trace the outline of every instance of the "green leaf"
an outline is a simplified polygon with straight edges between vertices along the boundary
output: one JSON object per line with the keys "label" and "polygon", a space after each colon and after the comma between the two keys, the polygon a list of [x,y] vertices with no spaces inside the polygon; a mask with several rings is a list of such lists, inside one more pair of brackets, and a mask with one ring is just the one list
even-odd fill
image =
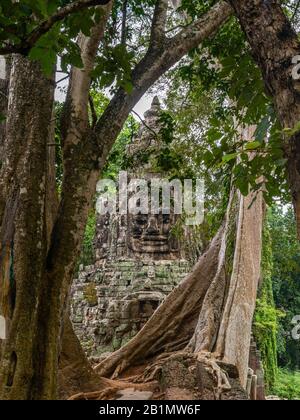
{"label": "green leaf", "polygon": [[255,150],[261,147],[261,143],[258,141],[255,141],[247,143],[245,149],[248,150]]}
{"label": "green leaf", "polygon": [[243,196],[247,196],[249,193],[249,184],[247,179],[239,177],[235,179],[235,184],[236,186],[240,191]]}
{"label": "green leaf", "polygon": [[255,139],[261,143],[265,141],[267,137],[268,132],[270,125],[270,123],[269,116],[265,116],[260,122],[257,126],[255,134]]}
{"label": "green leaf", "polygon": [[227,163],[231,161],[232,160],[236,159],[238,155],[238,153],[233,153],[231,154],[230,154],[223,156],[222,161],[223,163]]}
{"label": "green leaf", "polygon": [[34,47],[30,52],[28,57],[32,60],[39,61],[44,72],[47,76],[50,76],[54,70],[54,66],[56,62],[56,53],[54,50],[45,48],[38,47]]}

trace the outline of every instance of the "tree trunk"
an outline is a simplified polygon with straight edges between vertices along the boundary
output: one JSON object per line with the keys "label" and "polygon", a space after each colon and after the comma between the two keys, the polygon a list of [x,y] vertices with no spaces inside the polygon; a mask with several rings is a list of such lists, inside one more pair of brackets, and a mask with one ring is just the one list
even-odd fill
{"label": "tree trunk", "polygon": [[[13,68],[7,131],[5,156],[7,164],[3,168],[1,181],[3,186],[0,203],[3,215],[2,244],[2,274],[1,283],[5,286],[0,289],[3,295],[1,311],[10,325],[8,337],[4,344],[1,365],[0,391],[2,399],[54,399],[57,394],[57,373],[60,344],[63,328],[62,320],[64,316],[68,291],[67,287],[62,288],[64,276],[61,271],[54,269],[55,274],[54,279],[49,272],[47,264],[47,254],[53,243],[60,238],[53,239],[53,227],[59,214],[56,188],[55,165],[54,129],[52,112],[54,83],[43,76],[38,66],[24,58],[16,57]],[[112,5],[109,5],[101,23],[93,31],[94,40],[81,36],[84,63],[88,63],[83,71],[77,70],[77,82],[74,86],[80,106],[80,94],[83,90],[88,99],[91,72],[96,52]],[[91,371],[83,352],[79,352],[75,345],[74,334],[68,321],[66,321],[67,329],[63,337],[73,343],[74,358]],[[12,302],[10,295],[16,293],[16,302]],[[35,230],[31,215],[40,229]],[[62,366],[66,360],[64,351],[61,358]],[[22,322],[22,317],[28,315],[28,322]],[[88,379],[95,379],[96,375],[91,372]],[[21,387],[21,382],[26,377],[26,386]],[[20,321],[23,327],[19,332],[17,327]],[[34,263],[28,258],[28,254],[32,255]],[[26,240],[31,243],[26,249]],[[28,265],[33,266],[30,274]],[[40,187],[40,195],[35,194]],[[36,90],[31,89],[34,84]],[[23,135],[28,142],[24,142]]]}
{"label": "tree trunk", "polygon": [[5,119],[3,122],[2,117],[6,117],[8,102],[8,96],[9,74],[9,67],[8,62],[4,57],[3,60],[3,66],[0,70],[2,73],[2,78],[0,78],[0,169],[2,165],[3,155],[3,151],[5,132]]}
{"label": "tree trunk", "polygon": [[1,313],[6,319],[8,324],[8,337],[3,344],[0,371],[0,399],[32,399],[37,394],[36,381],[39,373],[36,364],[38,360],[36,342],[38,327],[37,311],[40,293],[43,288],[43,273],[46,251],[45,204],[46,186],[48,129],[52,114],[54,91],[53,78],[46,78],[42,73],[38,64],[16,55],[13,60],[10,87],[10,92],[5,141],[5,161],[1,170],[5,180],[5,195],[1,195],[2,203],[0,258]]}
{"label": "tree trunk", "polygon": [[105,385],[99,375],[94,371],[89,363],[78,339],[75,333],[71,322],[68,316],[66,316],[64,326],[62,345],[60,356],[58,381],[59,385],[58,392],[60,399],[66,399],[75,394],[82,392],[89,392],[98,391]]}
{"label": "tree trunk", "polygon": [[[215,357],[238,368],[241,384],[246,387],[253,314],[255,310],[258,287],[260,276],[262,245],[262,234],[264,214],[264,207],[262,193],[257,194],[255,202],[253,193],[246,197],[244,197],[237,193],[238,207],[233,204],[228,208],[228,229],[226,237],[227,246],[224,245],[223,260],[223,275],[221,269],[218,276],[212,284],[208,292],[200,314],[198,325],[192,343],[195,352],[215,352]],[[242,138],[254,139],[255,127],[249,127],[242,132]]]}
{"label": "tree trunk", "polygon": [[[272,97],[282,128],[294,129],[300,120],[300,98],[299,91],[300,87],[299,76],[295,63],[299,63],[300,45],[297,35],[285,14],[279,1],[275,0],[266,1],[262,0],[227,0],[233,7],[250,44],[255,61],[261,69],[267,93]],[[284,152],[288,161],[288,169],[289,183],[292,195],[297,221],[297,231],[300,239],[300,134],[298,129],[296,134],[290,138],[286,138],[283,143]],[[296,74],[298,78],[292,76]]]}

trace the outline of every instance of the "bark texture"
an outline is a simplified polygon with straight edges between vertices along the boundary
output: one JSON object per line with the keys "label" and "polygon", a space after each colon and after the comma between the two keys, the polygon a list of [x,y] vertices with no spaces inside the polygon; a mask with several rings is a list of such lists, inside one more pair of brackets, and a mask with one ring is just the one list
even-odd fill
{"label": "bark texture", "polygon": [[13,60],[10,87],[5,144],[5,162],[1,169],[1,182],[6,181],[1,192],[1,228],[0,261],[1,270],[0,274],[1,312],[8,322],[8,339],[3,343],[0,373],[0,399],[29,399],[34,398],[36,381],[39,371],[36,361],[37,312],[40,292],[43,281],[44,260],[46,252],[45,204],[46,185],[48,129],[52,114],[54,87],[53,78],[46,78],[42,73],[38,64],[16,55]]}
{"label": "bark texture", "polygon": [[[300,60],[293,61],[300,53],[300,46],[297,34],[283,11],[280,0],[228,0],[235,12],[248,39],[255,60],[262,72],[266,90],[273,100],[279,120],[283,128],[293,129],[300,120],[300,82],[292,75],[300,73],[295,66]],[[288,161],[288,168],[289,182],[294,204],[297,221],[298,235],[300,239],[300,135],[298,131],[293,137],[284,139],[283,147]]]}
{"label": "bark texture", "polygon": [[60,399],[66,399],[75,394],[81,392],[91,392],[99,390],[105,385],[101,377],[94,372],[86,357],[79,341],[75,334],[70,320],[68,316],[66,316],[64,326],[62,345],[60,356],[58,381],[59,385],[58,393]]}
{"label": "bark texture", "polygon": [[[103,17],[99,24],[93,29],[90,38],[80,34],[78,44],[81,50],[82,60],[84,65],[83,69],[72,68],[67,97],[64,108],[62,123],[62,129],[64,153],[67,153],[68,147],[85,136],[89,137],[89,120],[88,111],[89,95],[91,79],[90,74],[94,67],[97,51],[104,34],[106,24],[112,8],[113,2],[103,9]],[[93,391],[100,388],[101,382],[99,377],[92,369],[86,357],[76,336],[66,310],[65,316],[65,320],[62,331],[62,350],[60,355],[59,368],[59,394],[60,398],[68,397],[76,392],[89,391]],[[51,233],[53,228],[57,215],[57,208],[51,228]]]}
{"label": "bark texture", "polygon": [[215,350],[217,357],[221,357],[224,362],[234,365],[238,368],[241,384],[245,389],[247,382],[249,354],[251,338],[252,324],[253,317],[256,305],[257,294],[261,271],[262,233],[264,214],[264,206],[261,194],[252,205],[251,211],[248,210],[252,202],[254,197],[251,195],[247,197],[241,197],[235,252],[232,275],[230,280],[228,294],[216,345]]}
{"label": "bark texture", "polygon": [[[244,198],[240,193],[236,193],[228,207],[226,232],[223,239],[224,245],[221,255],[222,259],[219,263],[219,274],[213,282],[208,292],[200,314],[198,325],[192,343],[195,352],[213,352],[216,358],[237,367],[242,385],[246,388],[248,371],[248,365],[253,317],[254,313],[261,270],[262,234],[264,215],[264,207],[262,193],[258,194],[255,201],[253,193]],[[248,127],[242,131],[242,138],[254,139],[255,127]]]}
{"label": "bark texture", "polygon": [[[7,114],[8,100],[8,95],[10,75],[11,65],[11,58],[7,56],[3,58],[3,68],[1,69],[4,77],[0,79],[0,116],[5,118]],[[3,156],[4,152],[5,128],[6,125],[5,120],[3,121],[0,120],[0,169],[2,165]]]}

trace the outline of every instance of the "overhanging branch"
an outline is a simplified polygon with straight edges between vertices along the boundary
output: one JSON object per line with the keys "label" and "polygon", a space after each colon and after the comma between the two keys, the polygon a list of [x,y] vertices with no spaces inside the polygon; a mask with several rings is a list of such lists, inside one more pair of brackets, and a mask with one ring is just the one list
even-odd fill
{"label": "overhanging branch", "polygon": [[197,43],[201,42],[209,36],[213,36],[214,32],[218,30],[220,26],[218,23],[222,24],[221,21],[225,21],[233,14],[233,10],[231,6],[225,1],[221,0],[210,9],[207,13],[192,24],[184,28],[180,33],[175,36],[170,40],[170,44],[174,47],[183,47],[188,50],[197,46]]}
{"label": "overhanging branch", "polygon": [[48,32],[56,23],[61,21],[70,15],[90,7],[107,5],[111,0],[78,0],[60,9],[54,14],[46,20],[40,23],[38,27],[33,30],[27,37],[18,44],[9,44],[4,47],[0,48],[0,55],[12,54],[13,53],[21,53],[19,54],[27,55],[30,50],[40,38]]}

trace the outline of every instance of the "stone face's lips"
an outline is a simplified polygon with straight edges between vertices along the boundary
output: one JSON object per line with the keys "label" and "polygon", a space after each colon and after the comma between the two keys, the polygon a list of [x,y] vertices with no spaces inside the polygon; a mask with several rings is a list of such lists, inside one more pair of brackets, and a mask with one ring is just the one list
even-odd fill
{"label": "stone face's lips", "polygon": [[145,235],[141,237],[141,242],[164,242],[162,243],[168,242],[168,238],[164,236],[152,235]]}
{"label": "stone face's lips", "polygon": [[167,253],[170,251],[167,237],[158,235],[144,235],[139,241],[141,252],[152,253]]}
{"label": "stone face's lips", "polygon": [[147,243],[141,243],[139,252],[146,253],[168,253],[170,250],[168,244],[164,243],[157,243],[149,242]]}

